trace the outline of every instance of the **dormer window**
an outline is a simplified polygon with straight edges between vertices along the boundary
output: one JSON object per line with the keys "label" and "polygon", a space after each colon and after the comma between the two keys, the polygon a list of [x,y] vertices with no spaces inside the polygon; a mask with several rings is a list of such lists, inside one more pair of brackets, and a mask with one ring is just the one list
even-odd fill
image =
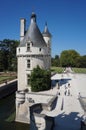
{"label": "dormer window", "polygon": [[30,42],[27,42],[27,46],[25,47],[27,47],[27,51],[30,51]]}

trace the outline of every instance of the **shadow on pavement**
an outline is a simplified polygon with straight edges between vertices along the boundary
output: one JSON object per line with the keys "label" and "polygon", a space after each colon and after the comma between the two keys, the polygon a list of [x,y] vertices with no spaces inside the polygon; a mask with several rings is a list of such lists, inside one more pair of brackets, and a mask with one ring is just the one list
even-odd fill
{"label": "shadow on pavement", "polygon": [[80,127],[81,121],[83,118],[84,117],[79,117],[78,114],[80,113],[76,112],[71,112],[71,113],[67,115],[67,113],[66,115],[64,111],[61,115],[60,113],[56,118],[55,116],[55,126],[53,130],[58,130],[56,129],[60,130],[64,130],[62,129],[67,130],[80,130]]}

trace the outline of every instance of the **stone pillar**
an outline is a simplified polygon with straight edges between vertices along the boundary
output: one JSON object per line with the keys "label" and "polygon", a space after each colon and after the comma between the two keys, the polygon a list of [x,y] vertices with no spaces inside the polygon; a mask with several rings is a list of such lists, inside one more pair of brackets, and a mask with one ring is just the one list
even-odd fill
{"label": "stone pillar", "polygon": [[25,101],[25,93],[21,91],[17,91],[16,94],[16,121],[18,119],[19,115],[19,111],[20,105],[24,103]]}

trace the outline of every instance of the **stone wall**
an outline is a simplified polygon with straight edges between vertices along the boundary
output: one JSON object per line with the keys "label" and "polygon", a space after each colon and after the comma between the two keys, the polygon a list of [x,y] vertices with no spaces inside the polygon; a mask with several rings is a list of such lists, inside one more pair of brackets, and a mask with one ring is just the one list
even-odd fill
{"label": "stone wall", "polygon": [[54,118],[48,116],[44,114],[41,114],[42,110],[43,110],[42,105],[43,104],[36,104],[30,107],[30,129],[37,130],[52,130],[54,125]]}
{"label": "stone wall", "polygon": [[[34,121],[36,119],[36,121],[41,119],[40,118],[45,121],[45,119],[49,118],[46,116],[43,117],[44,114],[42,114],[40,113],[44,110],[52,111],[50,110],[54,109],[57,97],[57,95],[54,96],[54,95],[43,94],[39,93],[30,93],[22,91],[17,91],[16,94],[16,121],[20,122],[29,123],[30,123],[30,118],[31,113],[29,112],[32,110],[29,110],[31,106],[33,112],[33,116],[34,114],[36,115],[32,117],[34,117]],[[41,104],[39,108],[39,105],[37,105],[37,108],[36,105],[37,104]],[[34,106],[35,104],[35,108]],[[32,120],[31,121],[32,122],[33,122]],[[33,124],[35,123],[33,123],[31,123]]]}

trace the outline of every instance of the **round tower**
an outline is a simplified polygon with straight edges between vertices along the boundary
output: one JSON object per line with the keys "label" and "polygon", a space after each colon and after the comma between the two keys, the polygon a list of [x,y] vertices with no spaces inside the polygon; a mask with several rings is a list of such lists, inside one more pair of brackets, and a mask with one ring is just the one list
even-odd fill
{"label": "round tower", "polygon": [[36,18],[36,14],[33,12],[31,15],[30,24],[26,32],[25,29],[25,20],[23,19],[22,18],[21,23],[20,42],[19,46],[17,48],[17,52],[18,70],[18,91],[16,93],[16,120],[21,122],[25,120],[25,122],[28,122],[29,120],[30,115],[29,114],[29,103],[27,102],[27,98],[28,90],[31,91],[30,77],[32,70],[38,66],[39,64],[39,67],[46,70],[47,69],[49,70],[51,66],[51,35],[48,30],[47,25],[46,23],[45,28],[42,36],[42,32],[41,34],[39,27],[37,25]]}
{"label": "round tower", "polygon": [[[42,34],[40,31],[38,26],[37,25],[36,18],[36,14],[34,13],[31,14],[30,24],[23,38],[23,40],[21,40],[19,46],[17,47],[17,51],[18,67],[18,88],[19,92],[20,90],[22,91],[28,88],[30,92],[30,75],[33,69],[36,68],[36,67],[38,64],[40,68],[46,69],[50,69],[51,65],[51,50],[50,43],[51,35],[48,30],[47,25],[46,23],[45,29],[43,35]],[[24,26],[23,28],[23,33],[24,31]],[[48,46],[49,44],[49,48]]]}

